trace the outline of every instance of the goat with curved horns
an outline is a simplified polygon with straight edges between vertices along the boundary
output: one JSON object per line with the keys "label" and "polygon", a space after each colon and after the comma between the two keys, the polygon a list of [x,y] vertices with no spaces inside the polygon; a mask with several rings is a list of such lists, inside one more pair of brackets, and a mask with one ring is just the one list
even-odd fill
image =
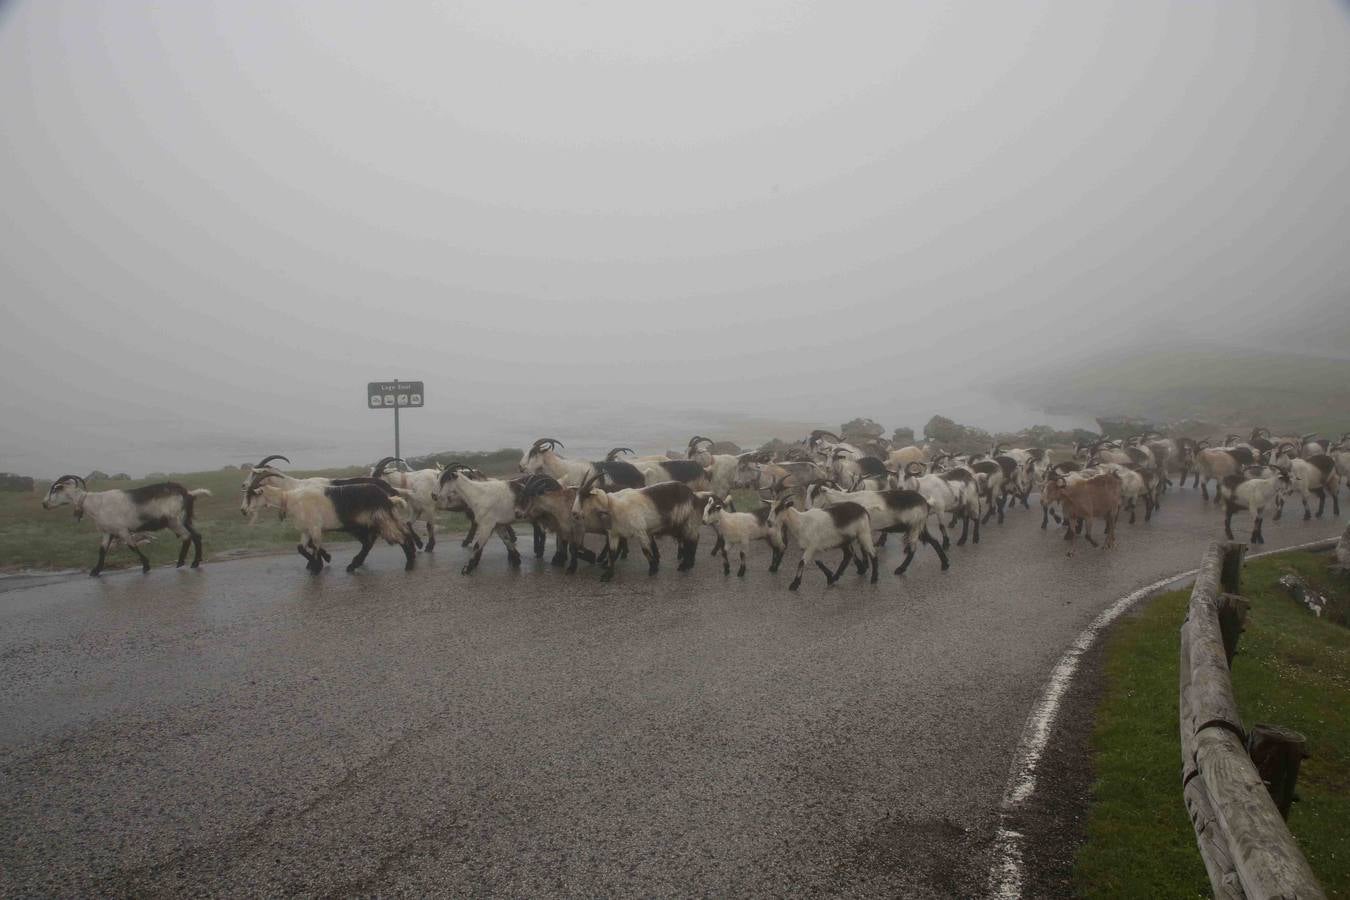
{"label": "goat with curved horns", "polygon": [[147,533],[164,529],[172,531],[182,542],[176,566],[183,567],[189,547],[195,548],[192,568],[198,567],[202,558],[202,540],[192,523],[195,498],[212,494],[206,489],[187,489],[175,482],[164,482],[127,490],[89,491],[84,478],[69,474],[61,476],[52,483],[42,505],[45,510],[68,504],[73,505],[77,521],[88,514],[102,536],[97,563],[89,574],[96,577],[104,568],[107,552],[118,542],[125,544],[140,560],[143,572],[149,573],[150,563],[138,546],[152,539]]}

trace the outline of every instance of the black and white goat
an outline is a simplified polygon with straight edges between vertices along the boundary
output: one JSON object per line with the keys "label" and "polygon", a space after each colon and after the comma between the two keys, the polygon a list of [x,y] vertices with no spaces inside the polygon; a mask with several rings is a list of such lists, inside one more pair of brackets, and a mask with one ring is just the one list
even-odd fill
{"label": "black and white goat", "polygon": [[971,525],[973,521],[973,543],[979,544],[980,538],[980,504],[979,489],[974,474],[963,466],[943,472],[926,473],[924,463],[912,462],[905,466],[900,484],[905,489],[919,492],[928,503],[942,536],[942,547],[946,549],[952,546],[947,529],[959,519],[962,523],[962,532],[956,546],[963,546],[971,536]]}
{"label": "black and white goat", "polygon": [[708,491],[710,487],[709,472],[698,459],[656,459],[636,458],[630,462],[644,475],[647,487],[670,481],[682,483],[694,491]]}
{"label": "black and white goat", "polygon": [[890,487],[891,478],[895,474],[886,468],[885,464],[880,458],[854,454],[841,447],[836,447],[830,460],[830,464],[834,480],[839,485],[847,486],[852,490],[884,490]]}
{"label": "black and white goat", "polygon": [[350,574],[363,565],[376,540],[382,538],[389,543],[401,547],[405,555],[405,569],[411,570],[415,565],[416,550],[411,527],[407,522],[408,502],[393,487],[378,481],[342,484],[287,486],[283,478],[276,473],[260,472],[250,482],[248,492],[262,507],[277,509],[282,519],[291,521],[303,539],[296,549],[307,561],[307,569],[314,574],[321,572],[325,561],[331,559],[323,546],[323,535],[328,532],[346,532],[360,540],[361,548],[345,569]]}
{"label": "black and white goat", "polygon": [[1271,463],[1289,475],[1293,492],[1299,495],[1305,510],[1304,521],[1313,517],[1308,501],[1310,494],[1320,499],[1316,515],[1319,519],[1324,513],[1328,493],[1332,499],[1334,516],[1340,516],[1338,493],[1340,488],[1340,476],[1336,466],[1336,460],[1330,455],[1320,454],[1305,458],[1297,455],[1299,450],[1291,443],[1286,442],[1275,449]]}
{"label": "black and white goat", "polygon": [[703,522],[713,528],[718,538],[718,547],[714,547],[714,553],[720,552],[723,558],[724,575],[730,575],[729,548],[735,547],[739,554],[738,578],[746,575],[746,558],[750,543],[754,541],[765,541],[773,550],[769,573],[777,572],[786,548],[782,528],[768,525],[769,507],[767,503],[753,512],[737,512],[732,505],[729,493],[721,498],[714,496],[710,498],[703,511]]}
{"label": "black and white goat", "polygon": [[[241,487],[241,513],[253,524],[264,507],[260,500],[260,495],[249,492],[255,477],[264,474],[274,476],[273,481],[287,491],[303,487],[322,487],[332,485],[375,484],[383,486],[390,497],[398,493],[383,479],[366,476],[356,476],[336,479],[323,476],[298,478],[277,469],[272,463],[275,459],[291,463],[285,456],[274,454],[265,457],[250,470]],[[417,550],[423,546],[421,538],[410,529]]]}
{"label": "black and white goat", "polygon": [[150,572],[150,563],[138,546],[151,540],[150,532],[166,529],[171,531],[182,541],[177,566],[183,566],[190,546],[194,548],[193,569],[200,564],[202,556],[202,540],[192,523],[195,498],[211,495],[207,489],[188,489],[174,482],[165,482],[126,490],[88,491],[85,479],[74,475],[62,475],[52,483],[42,505],[45,510],[68,504],[73,506],[76,520],[80,520],[87,514],[101,535],[98,560],[89,574],[96,577],[104,568],[107,552],[117,543],[123,543],[140,559],[143,572]]}
{"label": "black and white goat", "polygon": [[[872,537],[872,528],[867,510],[859,503],[843,502],[826,509],[797,510],[791,496],[773,501],[766,522],[772,528],[781,524],[803,550],[789,590],[796,591],[800,586],[806,564],[814,560],[831,586],[839,579],[857,551],[871,566],[871,584],[878,580],[879,561]],[[841,548],[844,555],[834,572],[814,557],[821,552]]]}
{"label": "black and white goat", "polygon": [[1275,518],[1279,519],[1279,509],[1285,496],[1291,491],[1292,485],[1289,474],[1278,468],[1263,466],[1251,466],[1238,473],[1225,476],[1219,484],[1218,495],[1225,506],[1225,535],[1230,540],[1234,539],[1231,524],[1233,516],[1238,511],[1247,510],[1253,513],[1254,521],[1251,543],[1264,543],[1262,524],[1266,508],[1272,504],[1276,504],[1277,510]]}
{"label": "black and white goat", "polygon": [[573,520],[583,524],[593,516],[605,527],[612,552],[607,554],[601,581],[609,581],[614,575],[619,543],[626,540],[641,549],[649,564],[649,574],[655,575],[659,568],[660,554],[655,541],[657,536],[672,536],[679,545],[679,572],[691,569],[695,563],[702,512],[705,503],[687,485],[677,481],[669,481],[641,488],[606,492],[600,489],[599,476],[593,475],[579,486],[572,510]]}
{"label": "black and white goat", "polygon": [[928,544],[938,554],[943,572],[951,566],[943,547],[926,528],[932,507],[920,492],[910,489],[897,489],[846,491],[834,489],[824,484],[815,484],[809,490],[813,509],[818,507],[827,509],[842,503],[856,503],[867,510],[872,528],[885,534],[897,533],[902,536],[905,557],[902,563],[895,571],[895,575],[903,575],[913,560],[919,543]]}

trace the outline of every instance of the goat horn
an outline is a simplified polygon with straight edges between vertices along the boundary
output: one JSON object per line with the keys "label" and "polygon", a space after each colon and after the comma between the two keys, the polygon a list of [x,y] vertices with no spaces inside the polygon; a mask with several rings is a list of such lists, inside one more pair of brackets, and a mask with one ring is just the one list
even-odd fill
{"label": "goat horn", "polygon": [[53,483],[52,487],[64,483],[76,483],[81,489],[85,489],[87,485],[84,478],[70,474],[59,476]]}
{"label": "goat horn", "polygon": [[278,454],[273,454],[265,457],[254,467],[259,469],[264,467],[274,460],[281,460],[288,463],[292,462],[285,456]]}

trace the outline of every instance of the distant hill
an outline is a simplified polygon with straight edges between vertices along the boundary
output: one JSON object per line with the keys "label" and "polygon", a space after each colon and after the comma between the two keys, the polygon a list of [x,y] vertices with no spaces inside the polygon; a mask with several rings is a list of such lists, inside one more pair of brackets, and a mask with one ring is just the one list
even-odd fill
{"label": "distant hill", "polygon": [[1350,360],[1215,346],[1186,347],[1168,346],[1154,348],[1142,347],[1103,354],[1098,357],[1049,363],[1017,372],[1005,373],[996,394],[1040,405],[1048,411],[1106,417],[1132,416],[1160,423],[1192,418],[1219,424],[1245,425],[1262,424],[1275,428],[1337,435],[1350,429]]}

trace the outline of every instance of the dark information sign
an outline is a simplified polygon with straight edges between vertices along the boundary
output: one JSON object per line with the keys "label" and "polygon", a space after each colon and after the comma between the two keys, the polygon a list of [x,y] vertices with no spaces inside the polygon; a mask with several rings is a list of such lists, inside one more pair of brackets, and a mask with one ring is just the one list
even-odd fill
{"label": "dark information sign", "polygon": [[386,409],[420,407],[424,406],[424,387],[422,381],[387,381],[368,383],[368,407],[372,409]]}

